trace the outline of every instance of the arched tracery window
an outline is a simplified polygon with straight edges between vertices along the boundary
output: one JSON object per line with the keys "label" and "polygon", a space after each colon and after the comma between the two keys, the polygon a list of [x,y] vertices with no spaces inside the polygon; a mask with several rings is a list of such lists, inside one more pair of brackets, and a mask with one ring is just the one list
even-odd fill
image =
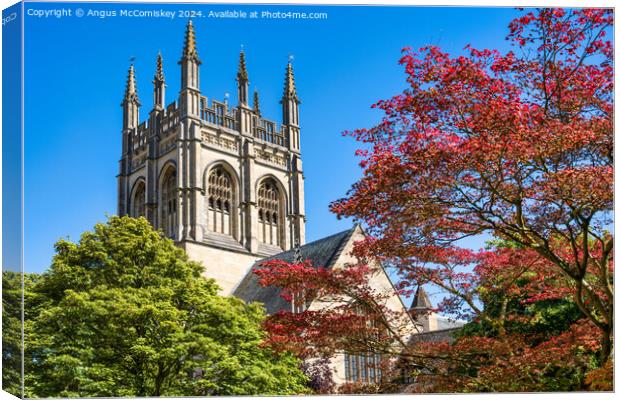
{"label": "arched tracery window", "polygon": [[208,225],[210,231],[227,235],[233,235],[234,209],[233,205],[234,193],[232,181],[229,173],[224,170],[220,165],[209,172],[208,181]]}
{"label": "arched tracery window", "polygon": [[176,180],[176,170],[173,168],[168,168],[162,180],[161,195],[161,227],[168,238],[169,237],[174,238],[176,230],[177,211]]}
{"label": "arched tracery window", "polygon": [[131,210],[131,216],[136,218],[141,216],[145,216],[145,208],[146,196],[145,185],[143,181],[140,181],[137,185],[134,191],[131,204],[132,205]]}
{"label": "arched tracery window", "polygon": [[283,226],[283,221],[282,214],[283,208],[280,193],[276,184],[272,179],[268,179],[259,184],[258,195],[258,209],[259,237],[262,242],[268,244],[282,246]]}

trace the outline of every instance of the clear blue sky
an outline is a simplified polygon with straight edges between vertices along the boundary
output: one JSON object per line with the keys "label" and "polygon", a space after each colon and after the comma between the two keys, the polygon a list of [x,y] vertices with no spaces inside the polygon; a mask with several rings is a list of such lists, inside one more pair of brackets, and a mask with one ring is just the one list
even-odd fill
{"label": "clear blue sky", "polygon": [[[469,43],[476,47],[507,49],[505,38],[508,22],[519,13],[509,8],[338,7],[242,6],[135,4],[130,9],[201,10],[205,15],[210,10],[255,10],[328,12],[328,20],[268,20],[195,18],[198,50],[203,63],[201,67],[201,89],[205,96],[222,100],[227,91],[236,105],[236,71],[240,44],[245,46],[251,85],[260,91],[262,112],[268,118],[280,121],[280,100],[287,57],[293,53],[298,92],[301,99],[302,150],[306,179],[307,239],[311,241],[349,227],[351,221],[339,221],[328,210],[328,203],[344,195],[361,173],[353,153],[357,145],[352,139],[341,136],[341,131],[370,126],[380,118],[380,113],[369,108],[372,103],[400,92],[405,87],[404,74],[397,62],[402,47],[435,44],[452,53],[459,53]],[[25,272],[40,272],[49,267],[55,241],[64,236],[76,241],[82,232],[116,212],[116,178],[121,142],[121,101],[130,57],[135,57],[139,94],[142,101],[141,118],[145,118],[152,105],[152,80],[157,52],[162,51],[167,82],[167,104],[178,95],[180,70],[177,64],[182,48],[185,18],[39,18],[25,15]],[[63,7],[106,10],[128,8],[119,4],[70,3]],[[26,3],[26,9],[59,9],[62,4]]]}
{"label": "clear blue sky", "polygon": [[[19,9],[19,5],[13,5],[3,11],[3,21],[8,21],[3,25],[2,50],[2,71],[3,75],[2,96],[4,100],[2,106],[3,115],[2,122],[2,191],[3,195],[2,204],[2,271],[20,271],[22,263],[22,248],[21,243],[22,231],[21,218],[22,196],[21,190],[22,178],[20,173],[22,164],[21,141],[21,118],[14,118],[20,114],[21,104],[21,73],[22,69],[20,57],[21,49],[19,40],[14,40],[21,35],[21,20],[15,16]],[[6,79],[7,75],[15,79]]]}

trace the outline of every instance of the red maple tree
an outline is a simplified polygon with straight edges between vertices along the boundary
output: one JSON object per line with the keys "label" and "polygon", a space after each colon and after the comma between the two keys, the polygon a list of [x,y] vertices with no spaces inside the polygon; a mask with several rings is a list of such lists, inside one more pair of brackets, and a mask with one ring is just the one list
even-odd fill
{"label": "red maple tree", "polygon": [[309,260],[299,263],[290,263],[280,260],[272,260],[264,263],[255,271],[262,286],[275,286],[281,288],[280,296],[287,301],[297,304],[310,304],[317,301],[322,303],[321,307],[301,308],[297,312],[283,310],[269,317],[265,324],[269,336],[266,341],[271,347],[281,351],[290,351],[304,358],[320,357],[329,358],[339,351],[360,352],[370,352],[386,355],[398,355],[400,350],[407,345],[406,339],[410,333],[410,318],[402,311],[389,306],[388,302],[395,294],[372,286],[370,280],[377,269],[363,263],[336,269],[313,266]]}
{"label": "red maple tree", "polygon": [[[363,263],[334,269],[311,265],[310,261],[291,263],[280,260],[268,261],[255,271],[261,285],[281,287],[280,297],[295,304],[321,302],[320,306],[294,311],[284,310],[268,317],[264,325],[269,335],[265,343],[278,351],[290,351],[306,359],[320,358],[326,360],[341,352],[382,355],[382,380],[379,385],[352,383],[338,389],[350,393],[370,393],[391,391],[434,392],[469,391],[530,391],[578,389],[588,388],[582,382],[591,362],[589,357],[601,348],[594,325],[585,319],[563,321],[565,326],[554,326],[554,331],[533,329],[542,314],[524,310],[528,306],[539,302],[564,301],[574,292],[571,280],[559,273],[554,265],[534,251],[501,244],[483,251],[471,252],[457,263],[410,270],[417,278],[445,289],[449,296],[436,309],[461,315],[468,314],[469,321],[491,329],[479,328],[460,337],[454,342],[429,343],[412,340],[411,330],[407,330],[406,311],[389,307],[386,300],[394,294],[388,290],[379,290],[371,284],[373,268]],[[453,272],[453,268],[465,261],[471,264],[471,272]],[[610,379],[602,372],[597,385],[609,385]],[[405,280],[405,287],[411,285]]]}
{"label": "red maple tree", "polygon": [[[613,85],[612,44],[603,39],[613,23],[613,11],[596,9],[578,10],[544,9],[527,13],[511,23],[508,38],[516,48],[507,54],[467,47],[467,56],[452,57],[433,46],[414,52],[406,48],[400,62],[405,68],[409,87],[401,94],[374,105],[386,114],[376,127],[348,132],[367,147],[358,151],[365,174],[346,196],[330,206],[339,216],[352,217],[366,226],[367,240],[357,243],[355,253],[362,260],[376,260],[399,271],[401,279],[398,285],[401,294],[410,295],[419,285],[434,284],[448,294],[436,309],[492,328],[493,334],[475,333],[460,337],[453,343],[411,343],[394,322],[406,317],[385,306],[390,293],[377,291],[370,283],[371,268],[364,263],[334,270],[303,263],[269,262],[256,272],[262,285],[282,287],[282,297],[297,304],[320,300],[324,306],[296,312],[283,311],[267,318],[268,345],[306,357],[330,357],[339,351],[376,353],[396,357],[397,361],[385,364],[385,377],[405,371],[416,377],[410,391],[497,390],[564,390],[568,388],[610,389],[613,312],[613,238],[611,234],[613,191]],[[514,328],[532,323],[536,316],[521,311],[525,305],[570,299],[585,317],[581,320],[571,319],[561,332],[524,331]],[[474,252],[462,246],[462,239],[486,233],[497,238],[501,245]],[[599,352],[601,368],[587,373],[592,352]]]}
{"label": "red maple tree", "polygon": [[373,105],[386,114],[376,126],[347,133],[366,145],[359,153],[364,174],[344,198],[333,203],[330,208],[341,217],[351,217],[365,224],[370,238],[356,248],[360,256],[375,257],[399,268],[408,283],[454,281],[457,293],[467,292],[470,276],[461,274],[455,265],[471,263],[471,252],[461,247],[461,239],[488,233],[538,255],[554,268],[549,271],[568,280],[572,298],[588,321],[600,330],[601,362],[608,358],[612,348],[613,322],[613,238],[609,231],[612,221],[613,187],[613,45],[605,37],[613,25],[613,10],[602,9],[551,9],[529,12],[511,22],[507,38],[515,48],[506,54],[493,50],[466,48],[467,55],[453,57],[436,47],[425,47],[416,52],[406,48],[400,61],[406,70],[408,86],[401,94]]}

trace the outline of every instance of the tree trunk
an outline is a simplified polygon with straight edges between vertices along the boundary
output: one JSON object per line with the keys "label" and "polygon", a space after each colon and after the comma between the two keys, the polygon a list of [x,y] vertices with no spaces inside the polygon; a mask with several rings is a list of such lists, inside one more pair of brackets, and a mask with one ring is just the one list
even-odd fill
{"label": "tree trunk", "polygon": [[613,351],[613,326],[609,326],[605,331],[603,331],[601,342],[602,348],[601,346],[601,351],[599,357],[600,366],[604,365],[611,355]]}

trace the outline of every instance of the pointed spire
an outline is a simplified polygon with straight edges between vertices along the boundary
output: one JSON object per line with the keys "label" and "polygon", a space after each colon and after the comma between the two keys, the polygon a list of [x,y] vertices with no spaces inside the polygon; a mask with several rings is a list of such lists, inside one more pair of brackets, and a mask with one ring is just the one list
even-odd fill
{"label": "pointed spire", "polygon": [[155,74],[152,82],[154,86],[153,96],[154,104],[154,109],[163,109],[165,104],[165,87],[166,89],[165,79],[163,71],[163,59],[160,51],[157,57],[157,65]]}
{"label": "pointed spire", "polygon": [[245,58],[245,52],[241,49],[240,56],[238,69],[237,80],[240,82],[248,82],[248,76]]}
{"label": "pointed spire", "polygon": [[[301,103],[297,96],[294,74],[292,64],[292,57],[290,55],[285,74],[284,91],[283,96],[280,102],[283,108],[282,119],[283,125],[293,126],[299,128],[299,114],[298,105]],[[298,150],[299,149],[298,130],[293,129],[289,131],[289,145]]]}
{"label": "pointed spire", "polygon": [[261,115],[260,109],[259,94],[257,90],[255,89],[254,93],[253,102],[253,109],[255,113],[259,116]]}
{"label": "pointed spire", "polygon": [[239,64],[237,76],[238,88],[238,100],[240,105],[247,107],[249,103],[249,97],[248,93],[249,89],[249,83],[247,70],[246,66],[245,55],[243,48],[240,52]]}
{"label": "pointed spire", "polygon": [[[201,62],[198,57],[195,34],[192,20],[189,20],[186,27],[184,46],[181,60],[177,63],[181,66],[181,91],[183,92],[187,89],[191,89],[197,92],[200,90],[199,69]],[[185,109],[187,113],[197,115],[199,111],[197,109],[196,102],[187,98],[188,94],[187,93],[182,95],[180,101],[182,109]],[[189,107],[192,109],[188,111]]]}
{"label": "pointed spire", "polygon": [[135,75],[134,66],[132,62],[129,69],[124,98],[124,102],[136,102],[139,106],[140,104],[137,92]]}
{"label": "pointed spire", "polygon": [[191,59],[199,63],[200,63],[196,47],[196,41],[194,29],[193,24],[190,18],[186,27],[183,54],[183,59]]}
{"label": "pointed spire", "polygon": [[432,304],[428,296],[423,287],[419,285],[416,291],[411,307],[413,309],[428,309],[432,308]]}
{"label": "pointed spire", "polygon": [[288,62],[285,75],[284,92],[283,97],[286,99],[292,99],[297,100],[297,95],[296,91],[294,74],[292,65],[292,61],[289,57],[289,62]]}
{"label": "pointed spire", "polygon": [[163,59],[161,53],[162,52],[159,52],[157,58],[157,65],[156,72],[154,77],[154,81],[158,81],[163,82],[165,79],[163,71]]}

